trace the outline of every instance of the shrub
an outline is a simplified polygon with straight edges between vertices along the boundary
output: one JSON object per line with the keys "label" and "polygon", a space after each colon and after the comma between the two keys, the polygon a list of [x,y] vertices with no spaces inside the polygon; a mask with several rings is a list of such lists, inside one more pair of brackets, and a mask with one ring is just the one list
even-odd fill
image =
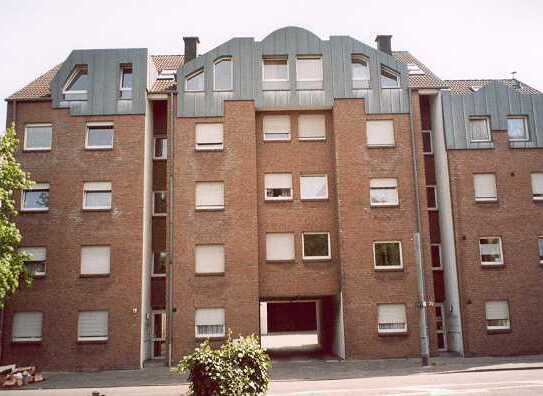
{"label": "shrub", "polygon": [[174,370],[179,373],[189,372],[190,389],[193,395],[198,396],[225,395],[263,395],[267,389],[270,379],[269,372],[271,361],[265,350],[260,346],[258,338],[253,335],[246,337],[240,337],[232,340],[230,336],[226,342],[219,348],[212,348],[207,340],[200,344],[192,353],[185,356]]}

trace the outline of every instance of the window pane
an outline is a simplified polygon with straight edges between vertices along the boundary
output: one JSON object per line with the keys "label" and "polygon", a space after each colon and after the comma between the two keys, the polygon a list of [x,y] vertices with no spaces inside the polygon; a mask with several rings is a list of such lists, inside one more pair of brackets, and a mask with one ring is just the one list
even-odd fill
{"label": "window pane", "polygon": [[50,149],[52,140],[52,126],[47,126],[27,126],[26,129],[25,145],[25,149]]}
{"label": "window pane", "polygon": [[289,79],[288,72],[288,63],[287,59],[263,59],[263,80],[270,81],[284,81]]}
{"label": "window pane", "polygon": [[355,80],[370,80],[370,74],[368,64],[366,60],[362,58],[358,57],[353,57],[352,60],[352,79]]}
{"label": "window pane", "polygon": [[232,63],[231,59],[222,59],[215,63],[214,68],[214,90],[232,90]]}
{"label": "window pane", "polygon": [[318,257],[319,258],[326,258],[330,257],[330,252],[328,242],[328,233],[319,233],[317,234],[303,234],[303,241],[304,253],[303,251],[304,258]]}
{"label": "window pane", "polygon": [[528,136],[526,126],[526,118],[508,118],[508,134],[510,140],[527,140]]}
{"label": "window pane", "polygon": [[301,199],[324,199],[328,198],[328,193],[327,176],[301,176],[300,179]]}
{"label": "window pane", "polygon": [[72,74],[73,78],[65,90],[68,91],[84,91],[88,89],[88,71],[86,67],[78,67]]}
{"label": "window pane", "polygon": [[163,137],[165,138],[155,138],[154,157],[156,159],[166,159],[167,157],[167,138]]}
{"label": "window pane", "polygon": [[488,125],[488,119],[473,119],[469,121],[471,137],[471,141],[490,141],[490,131]]}
{"label": "window pane", "polygon": [[125,89],[131,89],[133,85],[133,80],[132,67],[126,66],[122,68],[122,74],[121,87]]}
{"label": "window pane", "polygon": [[113,135],[114,131],[113,126],[109,125],[110,126],[89,126],[87,134],[87,147],[96,148],[111,148],[113,145]]}
{"label": "window pane", "polygon": [[155,252],[154,254],[153,267],[153,274],[165,274],[166,272],[167,252]]}
{"label": "window pane", "polygon": [[23,196],[24,196],[23,209],[48,209],[48,204],[49,190],[35,190],[25,190]]}
{"label": "window pane", "polygon": [[201,71],[188,77],[186,81],[186,91],[203,91],[204,89],[204,73],[205,72]]}
{"label": "window pane", "polygon": [[296,72],[298,81],[321,81],[323,77],[322,64],[322,58],[298,58],[296,61]]}
{"label": "window pane", "polygon": [[396,242],[392,242],[388,243],[374,243],[375,261],[375,267],[402,267],[400,244]]}
{"label": "window pane", "polygon": [[167,193],[165,192],[154,192],[154,202],[153,213],[156,214],[166,214],[167,212]]}

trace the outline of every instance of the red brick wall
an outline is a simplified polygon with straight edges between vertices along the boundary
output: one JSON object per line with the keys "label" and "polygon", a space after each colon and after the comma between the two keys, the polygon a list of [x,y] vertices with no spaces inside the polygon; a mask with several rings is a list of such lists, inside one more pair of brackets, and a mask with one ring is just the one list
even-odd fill
{"label": "red brick wall", "polygon": [[[543,266],[539,265],[537,242],[537,237],[543,234],[543,204],[532,201],[530,172],[543,171],[543,157],[540,149],[509,149],[507,133],[503,131],[491,131],[496,148],[487,150],[449,150],[448,155],[451,179],[451,188],[456,237],[457,256],[463,307],[463,320],[465,349],[467,353],[478,355],[499,355],[543,353],[543,311],[540,307],[543,300]],[[504,334],[487,334],[485,318],[485,303],[489,300],[509,300],[511,332]],[[501,268],[481,268],[478,239],[483,236],[501,236],[505,265]],[[474,202],[473,173],[496,172],[498,202],[482,204]]]}
{"label": "red brick wall", "polygon": [[[47,275],[45,279],[35,280],[31,288],[23,288],[8,302],[5,314],[2,362],[23,365],[33,364],[43,369],[133,368],[139,367],[141,284],[143,183],[144,116],[70,116],[67,109],[52,109],[49,102],[17,103],[17,132],[22,141],[25,123],[48,122],[53,123],[53,136],[52,151],[43,153],[19,153],[18,158],[25,169],[31,172],[33,180],[50,183],[49,211],[45,213],[32,213],[19,215],[18,223],[23,235],[23,246],[45,246],[47,250]],[[109,310],[109,342],[102,344],[77,344],[78,310]],[[43,341],[37,345],[11,344],[12,314],[16,311],[40,311],[44,312],[43,327]],[[85,244],[103,244],[111,246],[111,276],[98,278],[80,278],[80,247]],[[113,191],[112,210],[103,212],[82,212],[83,181],[111,181]],[[86,121],[113,121],[115,127],[114,148],[110,151],[88,151],[84,149]]]}

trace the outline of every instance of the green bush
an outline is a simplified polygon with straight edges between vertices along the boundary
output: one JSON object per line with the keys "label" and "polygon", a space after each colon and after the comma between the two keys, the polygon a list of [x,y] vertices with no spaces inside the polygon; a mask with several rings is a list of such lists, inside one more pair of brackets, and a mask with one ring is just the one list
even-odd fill
{"label": "green bush", "polygon": [[190,389],[193,395],[197,396],[232,395],[263,395],[267,389],[270,379],[269,372],[271,361],[265,350],[260,346],[258,338],[253,335],[246,337],[240,337],[232,340],[229,336],[227,341],[219,348],[212,348],[207,340],[198,346],[193,353],[185,356],[174,370],[179,373],[189,372]]}

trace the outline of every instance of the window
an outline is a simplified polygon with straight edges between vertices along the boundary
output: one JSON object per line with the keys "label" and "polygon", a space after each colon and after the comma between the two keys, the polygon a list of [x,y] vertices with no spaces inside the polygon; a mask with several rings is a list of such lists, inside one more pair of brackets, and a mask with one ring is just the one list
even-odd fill
{"label": "window", "polygon": [[294,237],[294,233],[266,233],[266,261],[289,261],[294,260],[295,256]]}
{"label": "window", "polygon": [[532,173],[531,176],[531,182],[532,188],[533,200],[543,200],[543,172],[541,173]]}
{"label": "window", "polygon": [[503,265],[503,260],[502,243],[500,237],[484,237],[479,240],[480,257],[481,259],[481,265]]}
{"label": "window", "polygon": [[361,88],[368,88],[370,79],[370,72],[368,58],[363,55],[352,55],[351,61],[352,83],[354,89]]}
{"label": "window", "polygon": [[196,273],[224,273],[225,267],[225,258],[224,245],[198,245],[195,249],[195,263]]}
{"label": "window", "polygon": [[224,182],[196,182],[196,210],[217,210],[224,209]]}
{"label": "window", "polygon": [[427,130],[423,131],[422,130],[423,146],[423,154],[428,155],[434,154],[433,153],[433,147],[432,136],[431,131]]}
{"label": "window", "polygon": [[79,311],[78,328],[78,341],[107,341],[108,337],[108,311]]}
{"label": "window", "polygon": [[176,69],[164,69],[160,71],[157,77],[157,80],[175,80],[177,71]]}
{"label": "window", "polygon": [[225,336],[225,310],[222,308],[206,308],[202,309],[196,309],[195,314],[195,336],[199,338],[204,337],[221,337]]}
{"label": "window", "polygon": [[303,256],[303,260],[327,260],[331,258],[330,247],[330,234],[327,232],[306,232],[302,234]]}
{"label": "window", "polygon": [[99,275],[110,274],[110,260],[111,250],[110,246],[83,246],[81,249],[81,275]]}
{"label": "window", "polygon": [[263,125],[264,141],[286,141],[290,140],[290,117],[287,115],[268,115],[263,117]]}
{"label": "window", "polygon": [[269,58],[263,58],[262,62],[263,66],[262,71],[263,81],[289,81],[288,58],[286,57],[271,57]]}
{"label": "window", "polygon": [[292,200],[292,175],[287,173],[283,174],[275,173],[277,174],[267,174],[264,176],[265,186],[265,200]]}
{"label": "window", "polygon": [[399,269],[403,268],[402,251],[401,246],[401,242],[397,241],[378,241],[373,243],[374,261],[375,269]]}
{"label": "window", "polygon": [[49,189],[49,184],[45,183],[38,183],[27,189],[22,191],[21,208],[22,211],[48,211]]}
{"label": "window", "polygon": [[525,141],[529,140],[528,128],[527,117],[509,117],[507,120],[509,141]]}
{"label": "window", "polygon": [[400,78],[399,73],[389,68],[382,66],[381,71],[381,88],[399,88],[400,86]]}
{"label": "window", "polygon": [[486,202],[497,201],[497,197],[496,178],[495,174],[490,173],[486,174],[476,174],[473,176],[474,180],[474,190],[475,200],[481,202]]}
{"label": "window", "polygon": [[481,85],[473,85],[469,87],[472,92],[476,92],[480,90],[483,86]]}
{"label": "window", "polygon": [[491,137],[488,118],[484,117],[479,118],[470,118],[469,122],[470,142],[491,142]]}
{"label": "window", "polygon": [[110,182],[88,182],[84,184],[84,190],[83,209],[90,210],[104,210],[111,209],[112,201],[112,188]]}
{"label": "window", "polygon": [[440,244],[431,244],[431,259],[432,269],[435,270],[442,270],[443,268],[442,261],[441,248]]}
{"label": "window", "polygon": [[487,330],[510,330],[509,307],[507,301],[489,301],[485,303],[485,310]]}
{"label": "window", "polygon": [[540,264],[543,264],[543,236],[542,236],[538,238],[538,244],[539,256],[539,260]]}
{"label": "window", "polygon": [[88,78],[88,69],[87,65],[76,65],[68,78],[63,90],[64,100],[68,101],[77,100],[87,100],[88,86],[89,81]]}
{"label": "window", "polygon": [[52,124],[30,124],[25,126],[24,145],[24,151],[43,151],[50,150],[52,145]]}
{"label": "window", "polygon": [[132,99],[133,75],[132,64],[121,64],[120,69],[120,99]]}
{"label": "window", "polygon": [[167,137],[164,136],[154,137],[154,151],[153,158],[157,160],[160,160],[167,159]]}
{"label": "window", "polygon": [[223,150],[223,145],[224,139],[223,124],[219,123],[198,123],[195,128],[196,134],[196,145],[195,149],[199,151],[204,151]]}
{"label": "window", "polygon": [[42,339],[42,334],[43,312],[16,312],[13,317],[12,340],[14,342],[40,342]]}
{"label": "window", "polygon": [[203,69],[201,69],[197,71],[186,77],[185,91],[189,92],[193,92],[204,91],[204,73]]}
{"label": "window", "polygon": [[374,120],[372,121],[367,121],[366,125],[367,139],[367,145],[371,147],[390,147],[395,145],[394,134],[394,128],[392,120]]}
{"label": "window", "polygon": [[395,333],[403,333],[407,332],[406,309],[404,304],[378,304],[378,333],[382,334]]}
{"label": "window", "polygon": [[302,200],[313,200],[328,199],[328,182],[327,175],[306,175],[304,176],[300,176],[300,191]]}
{"label": "window", "polygon": [[425,73],[417,64],[413,63],[408,63],[407,66],[408,74],[411,75],[424,75]]}
{"label": "window", "polygon": [[152,276],[159,277],[161,277],[166,275],[166,266],[168,257],[168,253],[166,251],[163,251],[159,252],[154,252],[153,255],[153,265]]}
{"label": "window", "polygon": [[397,190],[398,184],[397,179],[393,178],[385,178],[381,179],[370,179],[370,203],[372,207],[383,206],[396,206],[399,204],[398,189]]}
{"label": "window", "polygon": [[297,57],[296,62],[296,75],[297,81],[323,81],[323,73],[322,60],[320,56],[311,56],[305,57]]}
{"label": "window", "polygon": [[46,247],[23,247],[19,249],[20,252],[25,253],[30,257],[25,263],[26,270],[35,278],[44,277],[46,274]]}
{"label": "window", "polygon": [[153,193],[153,216],[166,216],[167,212],[167,192],[165,191],[156,191],[154,192]]}
{"label": "window", "polygon": [[431,210],[437,210],[438,208],[437,187],[435,186],[426,186],[427,200],[428,209]]}
{"label": "window", "polygon": [[303,114],[298,117],[298,136],[299,140],[326,140],[326,120],[324,114]]}
{"label": "window", "polygon": [[114,128],[112,123],[87,123],[86,140],[85,145],[86,149],[113,149],[113,142]]}
{"label": "window", "polygon": [[232,59],[228,57],[224,57],[217,60],[214,64],[214,91],[229,91],[233,89],[233,66]]}

